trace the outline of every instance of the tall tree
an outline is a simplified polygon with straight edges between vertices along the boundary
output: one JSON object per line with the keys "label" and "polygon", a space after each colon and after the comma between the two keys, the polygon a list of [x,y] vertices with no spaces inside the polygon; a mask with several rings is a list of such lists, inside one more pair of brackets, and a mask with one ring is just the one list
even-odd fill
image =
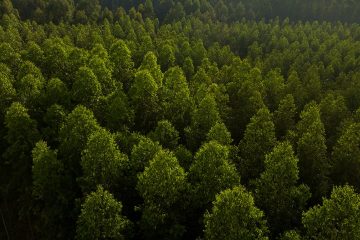
{"label": "tall tree", "polygon": [[288,94],[281,100],[277,109],[274,113],[274,122],[276,129],[277,137],[280,139],[286,137],[286,136],[289,132],[290,131],[294,131],[295,129],[296,111],[297,111],[294,100],[293,96],[290,94]]}
{"label": "tall tree", "polygon": [[81,212],[77,220],[76,239],[79,240],[86,240],[111,239],[121,240],[126,239],[125,233],[130,225],[130,221],[122,215],[122,203],[116,200],[111,193],[105,190],[101,187],[98,187],[96,191],[88,195],[81,207]]}
{"label": "tall tree", "polygon": [[329,165],[327,157],[327,148],[325,142],[325,129],[320,117],[320,111],[318,106],[313,103],[309,103],[300,114],[300,120],[297,125],[298,138],[297,147],[297,154],[299,159],[300,175],[303,182],[309,186],[313,194],[312,196],[314,201],[320,201],[321,197],[327,193],[328,187],[328,179]]}
{"label": "tall tree", "polygon": [[130,98],[134,108],[135,112],[135,124],[138,130],[145,132],[147,132],[156,124],[158,116],[158,89],[159,87],[149,71],[147,70],[141,70],[136,73],[134,83],[131,87],[130,92]]}
{"label": "tall tree", "polygon": [[269,153],[272,149],[276,142],[274,122],[273,124],[272,120],[272,116],[268,109],[262,107],[251,119],[249,124],[247,125],[244,137],[239,144],[240,162],[239,167],[241,176],[245,183],[252,179],[258,178],[260,174],[264,170],[264,166],[265,154]]}
{"label": "tall tree", "polygon": [[176,239],[180,237],[184,231],[183,226],[181,226],[181,219],[183,208],[181,207],[184,194],[188,188],[186,179],[187,175],[184,170],[179,164],[175,156],[169,151],[160,150],[150,162],[149,166],[145,168],[144,172],[138,176],[138,180],[137,189],[144,200],[144,206],[141,223],[144,230],[144,237],[150,239],[153,237],[158,237]]}
{"label": "tall tree", "polygon": [[96,102],[101,95],[102,93],[101,85],[98,80],[96,76],[90,68],[85,67],[81,67],[76,74],[76,79],[72,87],[72,97],[75,102],[88,106],[91,106],[96,103]]}
{"label": "tall tree", "polygon": [[124,173],[128,166],[128,159],[126,155],[120,152],[111,133],[104,129],[100,129],[92,133],[89,137],[87,144],[82,152],[81,163],[83,175],[80,179],[82,189],[84,193],[90,192],[91,190],[95,190],[98,185],[102,186],[106,189],[114,189],[113,187],[119,184]]}
{"label": "tall tree", "polygon": [[324,198],[322,205],[318,205],[312,208],[303,214],[302,220],[305,230],[305,234],[308,239],[322,240],[329,239],[358,239],[360,236],[360,195],[354,191],[353,187],[347,186],[335,187],[332,191],[331,195],[329,199]]}
{"label": "tall tree", "polygon": [[260,239],[264,240],[268,239],[267,235],[268,231],[266,224],[266,220],[264,220],[264,213],[256,207],[252,195],[246,191],[244,187],[240,186],[237,186],[233,188],[223,191],[215,197],[217,198],[213,203],[212,211],[205,214],[205,239],[209,240],[216,239],[232,240],[241,239]]}
{"label": "tall tree", "polygon": [[164,118],[170,121],[178,130],[182,130],[185,126],[189,124],[190,112],[192,108],[192,100],[190,94],[189,88],[185,77],[183,71],[178,67],[174,67],[169,69],[165,74],[163,87],[161,91],[161,101],[162,109]]}
{"label": "tall tree", "polygon": [[306,202],[310,197],[310,189],[305,185],[298,185],[297,183],[299,179],[298,160],[294,155],[294,152],[289,142],[284,142],[274,147],[271,153],[266,155],[265,164],[265,170],[256,181],[255,199],[257,206],[264,210],[265,213],[268,220],[269,227],[273,236],[299,225],[302,211],[306,208]]}
{"label": "tall tree", "polygon": [[230,188],[239,184],[240,178],[233,163],[232,164],[228,158],[229,154],[229,148],[214,141],[206,143],[199,149],[195,156],[195,159],[189,170],[189,179],[193,186],[193,196],[195,205],[199,205],[200,208],[206,207],[214,200],[216,194],[225,189]]}
{"label": "tall tree", "polygon": [[110,49],[110,58],[111,60],[114,64],[114,68],[113,75],[116,81],[119,82],[123,83],[125,91],[129,90],[132,83],[134,63],[132,59],[132,54],[129,48],[126,43],[122,40],[119,40],[113,44]]}
{"label": "tall tree", "polygon": [[341,136],[334,147],[332,155],[331,178],[335,184],[350,184],[354,186],[358,191],[360,188],[360,152],[360,137],[359,133],[360,127],[360,123],[353,123],[345,129],[344,133]]}

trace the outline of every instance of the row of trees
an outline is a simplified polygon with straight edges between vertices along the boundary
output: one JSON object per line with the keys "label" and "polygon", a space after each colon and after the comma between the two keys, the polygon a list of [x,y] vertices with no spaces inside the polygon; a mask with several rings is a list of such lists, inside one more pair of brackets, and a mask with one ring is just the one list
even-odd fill
{"label": "row of trees", "polygon": [[[195,14],[164,25],[155,2],[153,14],[146,15],[141,7],[126,11],[119,7],[116,17],[105,18],[102,23],[95,24],[97,15],[89,25],[87,20],[74,25],[69,22],[40,24],[34,21],[21,21],[10,1],[3,1],[0,9],[8,14],[2,15],[0,33],[0,202],[2,222],[0,237],[14,239],[197,239],[278,239],[359,239],[360,141],[360,94],[359,90],[360,30],[358,24],[306,23],[272,20],[267,23],[243,20],[232,24]],[[73,8],[101,9],[97,3],[80,4],[77,0]],[[47,1],[42,9],[44,16],[52,14],[48,7],[54,1]],[[20,5],[27,10],[27,1],[13,1],[21,15]],[[117,2],[104,1],[110,9]],[[167,9],[164,15],[178,13]],[[92,17],[90,9],[83,16]],[[200,1],[211,6],[212,2]]]}
{"label": "row of trees", "polygon": [[254,20],[259,20],[264,19],[269,20],[278,17],[282,19],[290,18],[293,21],[329,21],[334,22],[339,21],[353,23],[360,23],[360,18],[358,14],[360,9],[360,5],[357,1],[349,0],[333,0],[329,1],[321,0],[304,1],[292,0],[267,0],[245,1],[222,0],[218,1],[192,0],[183,0],[179,1],[169,0],[102,0],[13,0],[4,0],[0,6],[1,13],[10,13],[14,7],[19,16],[23,19],[31,19],[43,23],[51,21],[57,23],[62,21],[79,23],[96,22],[105,19],[112,20],[119,17],[122,8],[129,10],[132,14],[138,11],[145,17],[153,18],[157,17],[162,22],[171,22],[180,20],[186,16],[196,16],[204,19],[208,19],[232,22],[240,21],[244,18]]}

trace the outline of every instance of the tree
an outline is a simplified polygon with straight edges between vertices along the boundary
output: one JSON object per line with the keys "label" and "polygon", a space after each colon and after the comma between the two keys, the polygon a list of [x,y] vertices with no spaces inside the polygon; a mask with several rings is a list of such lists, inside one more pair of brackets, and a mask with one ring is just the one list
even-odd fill
{"label": "tree", "polygon": [[346,128],[334,147],[332,155],[331,178],[335,184],[350,184],[358,190],[360,189],[360,184],[359,180],[360,172],[360,149],[359,145],[360,141],[360,137],[359,133],[360,127],[360,123],[354,123]]}
{"label": "tree", "polygon": [[129,90],[132,82],[133,74],[134,63],[132,59],[132,54],[130,50],[126,44],[123,40],[119,40],[113,44],[110,49],[110,58],[111,60],[114,64],[114,69],[113,73],[114,79],[118,82],[119,82],[123,83],[124,87],[125,90]]}
{"label": "tree", "polygon": [[107,189],[111,189],[118,184],[125,171],[128,166],[128,160],[126,155],[120,152],[111,133],[104,129],[101,129],[94,132],[90,135],[87,143],[82,153],[81,160],[81,164],[83,172],[83,176],[80,178],[82,187],[84,193],[95,190],[96,186],[100,185]]}
{"label": "tree", "polygon": [[216,200],[213,203],[212,211],[205,214],[205,239],[209,240],[216,239],[232,240],[241,239],[268,239],[266,235],[268,232],[264,218],[264,213],[255,206],[253,196],[246,191],[244,187],[240,186],[233,187],[235,188],[225,190],[216,196]]}
{"label": "tree", "polygon": [[305,236],[309,239],[321,240],[330,239],[358,239],[360,236],[360,195],[354,191],[354,189],[350,186],[345,186],[341,187],[334,187],[331,194],[330,199],[323,198],[323,204],[315,206],[303,214],[302,220],[305,230]]}
{"label": "tree", "polygon": [[83,11],[89,22],[95,22],[99,19],[101,8],[101,4],[100,6],[99,0],[89,0],[91,1],[83,0],[78,0],[76,6],[76,10],[79,11]]}
{"label": "tree", "polygon": [[228,160],[229,152],[229,148],[213,141],[212,142],[206,143],[199,149],[195,156],[195,159],[189,170],[189,179],[192,184],[193,190],[192,195],[194,199],[194,204],[201,208],[201,209],[209,205],[215,198],[216,194],[225,189],[238,185],[240,182],[240,178],[234,165]]}
{"label": "tree", "polygon": [[92,111],[81,105],[78,105],[66,118],[60,129],[59,136],[60,144],[59,149],[59,153],[60,157],[64,159],[64,164],[68,171],[72,172],[76,177],[80,177],[80,164],[81,152],[85,147],[87,143],[89,137],[92,133],[100,128],[92,112]]}
{"label": "tree", "polygon": [[266,100],[270,109],[273,110],[279,105],[281,99],[283,98],[285,89],[284,79],[281,75],[279,69],[277,69],[269,72],[266,77],[264,81],[265,88],[266,94]]}
{"label": "tree", "polygon": [[64,121],[66,117],[66,111],[63,106],[56,104],[54,104],[47,108],[43,118],[43,120],[46,125],[42,130],[43,136],[44,138],[50,146],[58,146],[59,142],[59,132],[60,128]]}
{"label": "tree", "polygon": [[155,142],[148,138],[141,138],[139,142],[132,148],[131,155],[130,159],[131,159],[130,163],[131,169],[135,172],[134,176],[137,173],[139,173],[144,171],[145,167],[149,165],[150,160],[152,160],[156,154],[158,152],[162,149],[158,142]]}
{"label": "tree", "polygon": [[66,222],[68,217],[64,211],[67,204],[66,200],[64,198],[65,191],[64,190],[65,184],[63,175],[64,171],[64,167],[61,161],[57,159],[57,152],[52,150],[48,147],[47,143],[43,141],[38,141],[32,151],[33,164],[32,169],[33,188],[32,193],[35,199],[37,212],[35,213],[40,216],[39,221],[37,224],[39,227],[37,235],[42,237],[45,239],[61,237],[66,237],[69,233],[69,229],[66,229]]}
{"label": "tree", "polygon": [[138,129],[144,132],[148,131],[156,124],[158,115],[158,97],[157,93],[159,87],[149,71],[147,70],[141,70],[136,73],[134,83],[130,90],[130,96],[135,112],[135,124]]}
{"label": "tree", "polygon": [[173,47],[168,44],[163,44],[160,46],[159,53],[159,63],[161,67],[162,70],[164,71],[174,66],[176,58],[175,59],[174,51]]}
{"label": "tree", "polygon": [[59,23],[61,21],[71,21],[73,16],[74,8],[74,4],[72,0],[64,0],[66,1],[60,0],[50,0],[47,4],[46,9],[47,20],[51,21],[55,23]]}
{"label": "tree", "polygon": [[207,140],[208,142],[212,141],[216,141],[221,144],[225,145],[229,145],[231,144],[233,140],[232,140],[230,132],[227,129],[224,123],[216,123],[210,130],[207,135]]}
{"label": "tree", "polygon": [[31,208],[31,201],[32,197],[31,186],[31,151],[40,137],[37,127],[37,122],[31,118],[28,112],[28,109],[18,102],[14,102],[7,110],[5,116],[4,123],[6,131],[5,139],[7,143],[7,147],[2,156],[1,167],[1,171],[2,175],[6,176],[5,180],[2,179],[1,186],[1,199],[12,207],[9,213],[15,218],[18,223],[22,217],[29,216]]}
{"label": "tree", "polygon": [[113,78],[112,77],[112,71],[111,67],[108,67],[107,64],[101,57],[97,56],[93,56],[89,62],[89,65],[93,72],[96,76],[98,80],[101,85],[102,93],[103,95],[107,95],[111,93],[116,90],[116,84]]}
{"label": "tree", "polygon": [[322,99],[319,105],[321,117],[321,119],[324,125],[327,140],[327,144],[330,149],[333,147],[339,134],[339,128],[341,123],[343,119],[347,118],[351,114],[347,108],[345,100],[343,96],[337,94],[329,93]]}
{"label": "tree", "polygon": [[14,99],[16,95],[16,91],[13,85],[13,82],[10,77],[6,73],[5,75],[6,68],[9,72],[10,71],[7,67],[3,69],[1,67],[0,80],[0,87],[2,90],[0,93],[0,116],[4,116],[2,115],[5,114],[5,108],[6,110]]}
{"label": "tree", "polygon": [[276,129],[277,136],[279,139],[283,138],[287,135],[290,130],[294,130],[295,126],[296,108],[293,96],[290,94],[288,94],[281,100],[277,109],[274,113],[274,122]]}
{"label": "tree", "polygon": [[271,151],[276,142],[275,131],[274,125],[272,121],[272,116],[267,108],[262,108],[252,117],[249,124],[247,125],[243,139],[239,142],[240,162],[239,166],[240,174],[244,180],[247,184],[249,180],[257,178],[264,169],[265,154]]}
{"label": "tree", "polygon": [[298,160],[294,155],[293,149],[289,142],[284,142],[274,147],[271,153],[267,154],[265,160],[265,170],[256,181],[255,199],[257,204],[265,213],[267,217],[269,226],[271,233],[275,236],[285,230],[289,230],[293,227],[299,225],[301,213],[306,208],[306,202],[311,196],[309,187],[302,185],[296,186],[299,179]]}
{"label": "tree", "polygon": [[329,164],[327,158],[327,148],[325,142],[325,131],[323,123],[321,121],[319,107],[315,104],[309,103],[300,114],[300,120],[297,125],[298,138],[297,147],[297,154],[299,159],[300,177],[305,184],[309,186],[313,194],[312,197],[314,201],[318,201],[327,193],[328,187],[328,180]]}
{"label": "tree", "polygon": [[140,67],[139,68],[140,72],[142,70],[148,70],[152,76],[158,87],[161,87],[162,85],[163,78],[164,76],[161,70],[161,68],[158,64],[156,55],[153,52],[149,51],[151,52],[147,52],[143,59],[143,60]]}
{"label": "tree", "polygon": [[18,86],[18,94],[19,98],[23,104],[30,108],[38,104],[40,100],[41,94],[42,96],[44,86],[42,81],[38,78],[31,74],[28,74],[19,81]]}
{"label": "tree", "polygon": [[101,187],[98,187],[96,191],[88,195],[85,200],[81,207],[81,212],[77,220],[76,235],[76,240],[96,240],[105,238],[108,239],[112,239],[121,240],[125,239],[125,232],[129,226],[130,222],[126,217],[122,216],[121,212],[122,210],[122,203],[116,200],[111,193],[105,190]]}
{"label": "tree", "polygon": [[100,96],[102,91],[101,86],[96,76],[92,71],[90,68],[85,67],[81,67],[76,74],[76,79],[72,87],[72,98],[78,103],[83,104],[87,106],[91,106],[92,105],[97,101]]}
{"label": "tree", "polygon": [[169,121],[165,120],[160,120],[162,121],[158,121],[157,125],[154,131],[149,134],[150,138],[154,140],[154,141],[158,141],[164,148],[173,149],[175,149],[178,144],[179,138],[179,133],[172,125]]}
{"label": "tree", "polygon": [[165,74],[163,87],[161,91],[161,103],[163,111],[164,118],[169,120],[178,130],[183,129],[189,123],[190,113],[192,106],[192,100],[190,94],[189,88],[185,77],[182,70],[178,67],[174,67],[169,69]]}
{"label": "tree", "polygon": [[105,118],[106,126],[111,130],[122,130],[133,127],[134,121],[134,111],[130,105],[130,102],[127,96],[122,89],[118,88],[111,94],[106,99],[107,103],[103,110],[105,110]]}
{"label": "tree", "polygon": [[178,225],[181,224],[179,217],[182,216],[181,200],[188,187],[187,184],[187,175],[184,170],[179,164],[175,156],[169,151],[160,150],[150,162],[149,166],[145,168],[144,172],[138,176],[138,180],[137,189],[144,200],[144,207],[141,221],[145,230],[150,228],[150,232],[144,231],[144,237],[148,238],[151,236],[161,236],[173,239],[177,236],[181,236],[183,232],[182,227]]}
{"label": "tree", "polygon": [[218,109],[217,104],[212,94],[207,94],[202,100],[199,105],[192,114],[191,121],[191,127],[186,129],[185,129],[187,136],[187,143],[190,149],[194,150],[198,148],[205,139],[206,135],[215,124],[220,121],[220,118]]}

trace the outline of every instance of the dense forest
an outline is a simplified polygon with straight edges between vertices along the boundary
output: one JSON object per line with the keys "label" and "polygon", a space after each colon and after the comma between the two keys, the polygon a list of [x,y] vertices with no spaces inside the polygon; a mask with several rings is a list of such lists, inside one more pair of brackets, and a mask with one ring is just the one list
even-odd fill
{"label": "dense forest", "polygon": [[355,0],[145,0],[0,0],[0,239],[72,239],[81,240],[122,239],[251,240],[255,239],[304,240],[360,240],[360,2]]}

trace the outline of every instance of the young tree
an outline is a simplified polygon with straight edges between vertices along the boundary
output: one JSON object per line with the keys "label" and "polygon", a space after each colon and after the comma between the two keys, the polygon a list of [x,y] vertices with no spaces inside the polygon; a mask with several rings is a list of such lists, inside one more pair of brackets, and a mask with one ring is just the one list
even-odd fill
{"label": "young tree", "polygon": [[85,147],[87,143],[89,137],[92,133],[100,128],[91,110],[90,110],[83,106],[78,105],[66,118],[60,129],[59,136],[60,141],[59,152],[60,157],[64,160],[64,164],[67,170],[71,172],[77,177],[81,176],[80,166],[81,152]]}
{"label": "young tree", "polygon": [[240,182],[240,178],[234,165],[228,160],[229,152],[229,148],[214,141],[206,143],[199,149],[195,156],[195,159],[189,170],[189,179],[192,184],[193,192],[194,204],[202,208],[207,207],[214,199],[216,194],[225,189],[238,185]]}
{"label": "young tree", "polygon": [[111,60],[114,64],[114,68],[113,75],[116,81],[119,82],[123,83],[125,91],[129,90],[132,82],[133,74],[134,63],[132,59],[132,54],[129,48],[123,40],[119,40],[113,44],[110,49],[110,58]]}
{"label": "young tree", "polygon": [[68,89],[65,83],[59,79],[57,78],[51,78],[47,83],[45,90],[45,99],[44,99],[46,106],[50,106],[54,104],[59,104],[64,106],[65,107],[69,105],[70,101],[70,94]]}
{"label": "young tree", "polygon": [[321,240],[330,239],[358,239],[360,236],[360,195],[354,191],[354,189],[350,186],[345,186],[341,187],[334,187],[331,194],[330,199],[323,198],[323,204],[315,206],[303,214],[302,220],[305,230],[305,235],[307,239]]}
{"label": "young tree", "polygon": [[144,200],[144,206],[141,223],[145,231],[143,236],[147,238],[154,237],[164,237],[173,239],[177,236],[181,236],[183,232],[180,219],[182,215],[181,201],[185,192],[188,188],[186,179],[187,175],[184,170],[179,164],[175,156],[169,151],[160,150],[150,162],[149,166],[145,168],[144,172],[138,176],[138,180],[137,189]]}
{"label": "young tree", "polygon": [[327,193],[328,187],[328,180],[329,164],[327,158],[327,148],[325,142],[325,133],[324,126],[320,118],[320,112],[319,107],[315,104],[309,103],[300,114],[300,120],[297,125],[298,138],[297,147],[297,154],[299,159],[300,177],[303,182],[310,187],[312,193],[313,193],[312,197],[314,201],[320,201],[321,197]]}
{"label": "young tree", "polygon": [[66,227],[67,216],[64,211],[67,204],[64,198],[65,188],[64,190],[65,184],[63,175],[64,173],[64,167],[61,161],[57,160],[57,152],[50,149],[45,141],[39,141],[35,146],[32,152],[33,163],[32,168],[32,176],[33,182],[32,192],[35,199],[36,212],[40,217],[37,223],[38,229],[37,236],[47,239],[68,236],[70,231]]}
{"label": "young tree", "polygon": [[332,155],[331,178],[335,184],[350,184],[354,186],[358,191],[360,188],[360,123],[354,123],[347,127],[342,135],[339,139],[334,147]]}
{"label": "young tree", "polygon": [[286,137],[286,136],[290,130],[294,130],[295,126],[296,108],[293,96],[289,94],[284,97],[286,98],[281,100],[279,105],[277,109],[274,113],[274,122],[276,129],[277,137],[280,139]]}
{"label": "young tree", "polygon": [[141,70],[145,70],[149,71],[157,85],[160,87],[162,86],[162,82],[163,80],[164,74],[162,73],[160,65],[158,65],[156,56],[153,52],[149,51],[151,52],[147,52],[143,59],[143,60],[140,67],[139,68],[140,72]]}
{"label": "young tree", "polygon": [[240,162],[239,167],[241,176],[245,183],[252,179],[258,178],[260,174],[264,169],[264,165],[265,155],[272,149],[276,142],[275,132],[275,128],[273,123],[271,114],[267,108],[261,108],[251,119],[249,124],[247,125],[244,137],[239,144]]}
{"label": "young tree", "polygon": [[96,76],[90,68],[85,67],[81,67],[76,74],[76,79],[72,87],[72,96],[73,100],[80,104],[87,105],[85,106],[90,106],[94,104],[102,94],[101,84],[98,81]]}
{"label": "young tree", "polygon": [[212,211],[205,214],[205,239],[210,240],[222,239],[226,240],[247,239],[265,240],[268,239],[267,235],[268,231],[266,224],[266,220],[264,220],[264,213],[255,206],[253,196],[246,191],[244,187],[240,186],[237,186],[233,188],[223,191],[215,197],[217,198],[213,203]]}
{"label": "young tree", "polygon": [[271,153],[267,154],[265,160],[265,170],[256,181],[255,199],[258,206],[265,212],[272,235],[274,236],[286,230],[289,230],[300,223],[300,216],[306,205],[306,201],[310,198],[310,189],[304,185],[296,186],[299,179],[298,160],[294,155],[292,147],[287,141],[274,147]]}
{"label": "young tree", "polygon": [[5,113],[5,111],[9,106],[14,99],[16,95],[16,91],[13,85],[13,82],[10,77],[4,72],[7,70],[11,71],[6,67],[7,68],[1,68],[4,66],[1,66],[0,81],[0,89],[2,89],[0,92],[0,114],[1,118],[0,118],[2,121],[2,117]]}
{"label": "young tree", "polygon": [[165,74],[163,87],[161,91],[161,102],[163,114],[164,118],[170,121],[178,130],[182,130],[185,126],[189,124],[189,118],[190,112],[192,108],[192,102],[188,85],[186,79],[182,70],[178,67],[174,67],[169,69]]}
{"label": "young tree", "polygon": [[229,145],[231,144],[233,140],[232,140],[230,132],[227,129],[224,123],[216,123],[210,130],[207,135],[207,140],[208,142],[212,141],[216,141],[221,144],[224,145]]}
{"label": "young tree", "polygon": [[335,144],[339,134],[339,129],[341,122],[345,119],[350,116],[350,112],[347,108],[345,99],[342,95],[331,93],[329,93],[322,99],[319,105],[321,117],[321,119],[324,125],[327,141],[327,146],[331,149]]}
{"label": "young tree", "polygon": [[111,189],[119,183],[121,175],[122,177],[128,165],[128,159],[126,155],[121,153],[118,148],[111,133],[104,129],[101,129],[94,132],[90,135],[87,143],[82,153],[81,160],[81,164],[83,172],[83,175],[80,179],[83,192],[86,193],[96,189],[96,186],[100,185],[107,189]]}
{"label": "young tree", "polygon": [[157,95],[159,87],[149,71],[147,70],[141,70],[136,73],[134,83],[131,87],[130,92],[130,98],[134,108],[135,112],[135,124],[136,128],[143,132],[148,132],[156,124],[158,116],[158,95]]}
{"label": "young tree", "polygon": [[130,222],[127,218],[122,215],[122,203],[116,200],[111,193],[105,190],[101,187],[98,187],[96,191],[88,195],[81,207],[81,212],[77,220],[76,235],[76,240],[90,240],[107,239],[122,240],[126,239],[125,232],[129,226]]}
{"label": "young tree", "polygon": [[150,138],[154,140],[154,141],[158,141],[164,148],[173,149],[177,147],[179,139],[179,133],[172,125],[169,121],[165,120],[162,120],[158,122],[156,127],[154,131],[149,134]]}
{"label": "young tree", "polygon": [[189,149],[196,150],[206,138],[206,135],[215,124],[220,121],[220,117],[218,109],[217,104],[213,95],[208,93],[202,100],[199,105],[194,111],[192,115],[191,124],[190,128],[185,129],[186,133],[187,141],[188,146],[189,144]]}

